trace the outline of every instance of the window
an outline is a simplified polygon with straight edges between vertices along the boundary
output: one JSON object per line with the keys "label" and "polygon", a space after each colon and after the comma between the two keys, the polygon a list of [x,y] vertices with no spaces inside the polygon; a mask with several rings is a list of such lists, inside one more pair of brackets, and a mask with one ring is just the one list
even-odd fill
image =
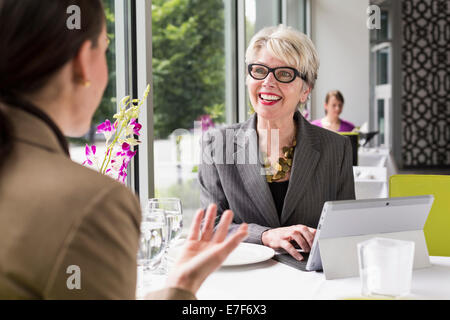
{"label": "window", "polygon": [[377,113],[378,125],[379,137],[379,141],[380,145],[386,144],[385,143],[385,117],[384,113],[385,111],[385,107],[384,102],[386,101],[382,99],[378,99],[380,100],[377,100]]}
{"label": "window", "polygon": [[389,11],[386,9],[381,9],[380,16],[380,29],[374,29],[370,30],[370,39],[371,43],[376,43],[383,42],[391,40],[390,38],[389,19]]}
{"label": "window", "polygon": [[185,227],[189,226],[193,214],[200,206],[200,192],[197,179],[198,159],[200,154],[199,135],[194,132],[195,124],[199,130],[212,126],[219,127],[226,123],[225,100],[225,9],[223,0],[194,1],[182,0],[152,0],[152,21],[154,120],[154,176],[156,197],[176,197],[182,200]]}
{"label": "window", "polygon": [[245,4],[246,26],[245,24],[246,32],[246,45],[248,45],[253,35],[265,27],[269,26],[273,26],[277,25],[281,23],[280,6],[278,1],[266,0],[245,0]]}
{"label": "window", "polygon": [[377,81],[376,85],[381,85],[390,83],[389,78],[389,61],[390,47],[386,47],[384,48],[376,51],[376,60],[375,64],[377,69],[376,81]]}
{"label": "window", "polygon": [[391,144],[391,133],[393,125],[392,120],[392,82],[393,78],[392,69],[392,63],[393,43],[391,35],[392,31],[392,16],[388,2],[381,7],[381,22],[380,29],[374,29],[370,30],[370,42],[371,50],[370,61],[371,93],[374,97],[371,101],[371,129],[379,131],[379,135],[373,140],[374,145],[390,148]]}

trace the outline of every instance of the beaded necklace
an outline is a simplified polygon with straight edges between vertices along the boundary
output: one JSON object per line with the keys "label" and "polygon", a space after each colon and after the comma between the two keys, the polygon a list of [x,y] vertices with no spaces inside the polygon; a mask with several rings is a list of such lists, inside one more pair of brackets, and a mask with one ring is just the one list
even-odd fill
{"label": "beaded necklace", "polygon": [[[284,157],[279,157],[278,161],[272,165],[267,157],[267,155],[263,152],[264,160],[264,166],[266,174],[266,181],[269,183],[276,182],[285,178],[287,174],[291,169],[293,161],[294,152],[296,144],[296,135],[295,135],[291,146],[286,146],[282,148],[282,150]],[[275,174],[271,173],[276,170]]]}

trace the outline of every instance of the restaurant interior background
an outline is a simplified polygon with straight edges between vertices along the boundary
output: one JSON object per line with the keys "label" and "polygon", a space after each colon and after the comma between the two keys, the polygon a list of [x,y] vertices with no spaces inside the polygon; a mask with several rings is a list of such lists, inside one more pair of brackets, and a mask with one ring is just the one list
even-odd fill
{"label": "restaurant interior background", "polygon": [[[143,126],[138,154],[129,170],[127,184],[138,193],[144,207],[148,198],[166,196],[182,198],[185,227],[190,225],[191,215],[200,205],[197,178],[199,153],[198,134],[207,125],[220,126],[246,120],[251,114],[245,85],[246,69],[244,58],[247,45],[253,34],[262,28],[282,23],[294,27],[310,36],[315,45],[320,58],[319,76],[304,114],[313,120],[324,116],[323,102],[327,91],[337,89],[344,93],[345,103],[342,118],[352,122],[364,132],[379,132],[364,148],[359,147],[359,162],[355,169],[357,198],[387,196],[389,175],[400,173],[450,174],[450,152],[449,5],[445,0],[174,0],[104,0],[111,46],[108,56],[110,83],[92,124],[92,129],[83,139],[71,139],[71,157],[78,162],[84,162],[84,145],[102,141],[103,136],[95,133],[96,125],[113,115],[122,96],[140,97],[150,82],[151,92],[138,120]],[[380,29],[369,29],[368,21],[379,7]]]}

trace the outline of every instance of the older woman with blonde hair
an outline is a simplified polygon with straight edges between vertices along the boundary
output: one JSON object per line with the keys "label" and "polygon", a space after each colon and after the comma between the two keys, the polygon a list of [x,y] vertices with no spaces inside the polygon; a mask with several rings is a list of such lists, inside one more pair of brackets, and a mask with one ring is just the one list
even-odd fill
{"label": "older woman with blonde hair", "polygon": [[[217,203],[219,214],[230,208],[235,214],[231,231],[244,221],[249,225],[249,236],[246,241],[265,245],[275,249],[283,249],[298,260],[305,260],[295,247],[299,246],[305,253],[310,251],[324,202],[334,200],[355,199],[352,166],[352,148],[348,139],[330,131],[311,125],[299,112],[299,106],[305,104],[317,78],[319,61],[314,45],[306,35],[290,27],[280,25],[261,29],[251,40],[246,53],[248,94],[255,113],[245,122],[207,133],[203,138],[202,161],[199,170],[199,180],[201,187],[201,199],[203,207],[212,202]],[[251,161],[256,158],[260,161]]]}

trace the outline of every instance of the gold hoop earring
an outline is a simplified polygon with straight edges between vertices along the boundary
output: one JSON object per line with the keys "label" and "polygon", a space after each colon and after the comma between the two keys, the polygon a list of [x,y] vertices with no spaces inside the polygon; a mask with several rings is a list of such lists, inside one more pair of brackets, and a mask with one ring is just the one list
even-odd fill
{"label": "gold hoop earring", "polygon": [[91,86],[91,82],[88,80],[87,80],[83,82],[83,86],[87,88]]}

